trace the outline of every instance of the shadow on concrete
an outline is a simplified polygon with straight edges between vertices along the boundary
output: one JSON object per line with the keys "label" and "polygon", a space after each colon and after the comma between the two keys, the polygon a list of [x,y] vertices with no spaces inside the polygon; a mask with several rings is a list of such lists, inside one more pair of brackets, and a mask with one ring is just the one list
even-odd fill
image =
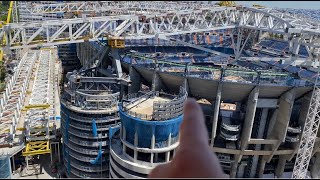
{"label": "shadow on concrete", "polygon": [[[41,168],[42,166],[42,172],[45,171],[44,173],[48,174],[49,176],[57,178],[55,177],[57,177],[57,173],[54,173],[53,170],[51,161],[50,156],[50,154],[44,154],[42,155],[41,155],[40,159],[40,163],[39,161]],[[55,159],[53,156],[53,162],[55,162],[56,157]]]}

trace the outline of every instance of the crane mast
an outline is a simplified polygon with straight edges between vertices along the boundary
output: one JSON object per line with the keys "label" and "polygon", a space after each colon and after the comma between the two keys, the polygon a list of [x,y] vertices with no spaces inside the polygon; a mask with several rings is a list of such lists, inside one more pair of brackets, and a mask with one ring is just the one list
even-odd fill
{"label": "crane mast", "polygon": [[309,164],[311,159],[315,142],[316,139],[320,121],[320,86],[317,85],[319,76],[319,72],[318,72],[313,91],[310,104],[309,107],[307,117],[302,134],[302,135],[298,151],[296,158],[292,176],[293,179],[302,179],[306,178],[307,173]]}
{"label": "crane mast", "polygon": [[[10,5],[8,11],[7,19],[5,23],[4,21],[4,24],[9,24],[11,19],[12,10],[14,2],[15,1],[10,1]],[[3,60],[3,55],[4,53],[2,49],[0,51],[0,62],[4,61]],[[3,42],[4,44],[6,40],[4,39],[6,38],[3,38]],[[2,28],[2,25],[1,26]]]}

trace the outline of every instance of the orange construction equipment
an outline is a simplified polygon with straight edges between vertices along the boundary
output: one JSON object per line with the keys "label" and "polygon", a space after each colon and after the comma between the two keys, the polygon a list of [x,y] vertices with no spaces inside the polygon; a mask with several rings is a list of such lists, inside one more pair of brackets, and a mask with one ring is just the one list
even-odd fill
{"label": "orange construction equipment", "polygon": [[206,38],[207,44],[210,44],[210,39],[209,35],[206,35]]}
{"label": "orange construction equipment", "polygon": [[194,40],[195,44],[198,44],[197,39],[197,37],[195,33],[194,36]]}
{"label": "orange construction equipment", "polygon": [[235,1],[218,1],[220,2],[216,3],[217,5],[222,6],[229,6],[227,7],[235,6],[236,5]]}

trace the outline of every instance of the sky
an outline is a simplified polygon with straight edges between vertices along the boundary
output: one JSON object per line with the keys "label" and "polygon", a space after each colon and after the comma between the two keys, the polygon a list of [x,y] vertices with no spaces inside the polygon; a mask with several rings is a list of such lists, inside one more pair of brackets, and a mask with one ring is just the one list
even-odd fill
{"label": "sky", "polygon": [[252,6],[253,4],[257,4],[262,5],[268,7],[288,8],[305,9],[319,9],[320,11],[320,1],[235,1],[236,4],[247,5]]}

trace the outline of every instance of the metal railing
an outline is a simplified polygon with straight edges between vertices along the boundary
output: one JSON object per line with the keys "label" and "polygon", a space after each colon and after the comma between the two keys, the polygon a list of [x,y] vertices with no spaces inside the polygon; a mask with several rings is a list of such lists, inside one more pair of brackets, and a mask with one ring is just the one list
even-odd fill
{"label": "metal railing", "polygon": [[[78,115],[74,112],[70,111],[69,114],[69,118],[70,118],[77,121],[87,123],[91,123],[94,118],[97,124],[98,123],[105,123],[114,121],[119,119],[119,116],[117,114],[113,115],[111,115],[107,116],[107,115],[104,117],[95,117],[93,118],[85,117]],[[66,115],[64,111],[61,111],[61,115],[67,116]]]}
{"label": "metal railing", "polygon": [[180,91],[179,96],[175,98],[169,102],[159,102],[155,101],[153,105],[153,116],[154,120],[165,120],[175,118],[182,114],[183,112],[183,106],[184,102],[187,98],[187,94],[186,90],[182,87],[180,87]]}
{"label": "metal railing", "polygon": [[127,104],[133,104],[147,99],[156,96],[158,96],[165,93],[160,93],[156,91],[152,91],[145,94],[141,96],[140,97],[138,93],[132,94],[127,95],[126,98],[133,98],[134,100],[128,103],[122,103],[122,107],[127,114],[134,117],[144,120],[156,120],[158,121],[171,119],[177,117],[183,113],[183,104],[187,97],[187,93],[185,89],[181,87],[180,86],[180,91],[178,96],[168,102],[164,102],[158,101],[153,102],[153,110],[152,115],[142,114],[144,113],[138,113],[134,111],[130,111],[131,107],[127,109]]}
{"label": "metal railing", "polygon": [[36,59],[37,55],[37,51],[29,51],[25,53],[16,69],[16,71],[7,84],[6,89],[0,102],[0,109],[1,135],[0,144],[6,144],[11,143],[15,135],[16,128],[20,117],[20,111],[22,108],[24,102],[32,71],[33,65]]}

